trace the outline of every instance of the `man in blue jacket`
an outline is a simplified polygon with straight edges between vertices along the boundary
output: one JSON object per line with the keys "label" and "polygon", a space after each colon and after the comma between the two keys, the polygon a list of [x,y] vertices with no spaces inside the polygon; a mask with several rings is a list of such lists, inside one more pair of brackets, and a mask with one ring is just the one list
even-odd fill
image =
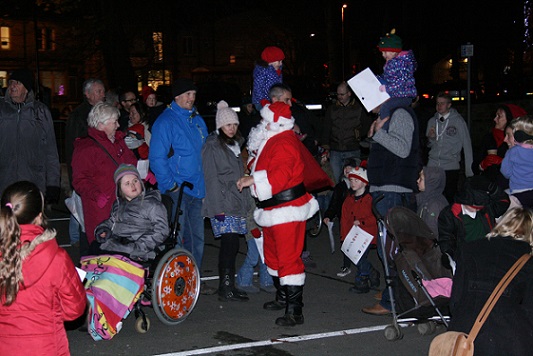
{"label": "man in blue jacket", "polygon": [[[203,199],[205,195],[205,185],[202,167],[201,151],[208,134],[206,125],[202,117],[198,113],[194,105],[197,89],[192,80],[182,78],[176,80],[172,86],[172,95],[175,99],[170,105],[156,120],[152,129],[152,138],[149,155],[150,167],[156,177],[161,193],[169,195],[174,201],[172,216],[176,213],[178,193],[180,189],[184,189],[181,207],[183,213],[178,220],[182,229],[180,234],[183,238],[183,247],[192,253],[196,263],[200,267],[202,263],[204,248],[204,224],[201,212]],[[191,182],[194,188],[182,187],[183,182]],[[203,290],[204,294],[210,294],[211,290],[208,291],[204,283]]]}

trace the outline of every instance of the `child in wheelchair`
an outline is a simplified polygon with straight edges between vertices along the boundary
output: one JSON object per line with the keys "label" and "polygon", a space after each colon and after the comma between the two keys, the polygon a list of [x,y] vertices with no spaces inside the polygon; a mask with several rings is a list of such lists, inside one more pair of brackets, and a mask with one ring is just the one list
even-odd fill
{"label": "child in wheelchair", "polygon": [[165,241],[169,234],[169,228],[166,209],[161,200],[161,193],[157,190],[146,191],[137,169],[133,165],[121,164],[115,172],[114,177],[117,198],[113,205],[110,217],[98,225],[95,231],[95,236],[100,245],[101,252],[116,252],[127,256],[134,261],[142,262],[155,259],[158,253],[163,250]]}

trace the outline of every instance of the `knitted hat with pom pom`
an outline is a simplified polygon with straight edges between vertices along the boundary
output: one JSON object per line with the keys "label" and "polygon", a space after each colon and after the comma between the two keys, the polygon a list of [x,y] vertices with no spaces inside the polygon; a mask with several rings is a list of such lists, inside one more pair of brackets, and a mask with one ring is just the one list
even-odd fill
{"label": "knitted hat with pom pom", "polygon": [[228,124],[239,124],[238,114],[233,109],[229,108],[228,103],[223,100],[217,104],[216,121],[216,130]]}
{"label": "knitted hat with pom pom", "polygon": [[385,34],[385,36],[381,37],[379,42],[378,45],[378,49],[383,52],[385,51],[392,52],[401,52],[402,50],[402,41],[400,37],[395,34],[395,29],[391,29],[390,33]]}

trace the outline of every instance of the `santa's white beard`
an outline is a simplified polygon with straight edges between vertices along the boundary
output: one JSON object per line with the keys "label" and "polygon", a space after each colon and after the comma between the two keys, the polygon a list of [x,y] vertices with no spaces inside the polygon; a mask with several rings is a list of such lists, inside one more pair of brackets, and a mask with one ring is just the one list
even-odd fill
{"label": "santa's white beard", "polygon": [[268,132],[266,128],[267,123],[261,121],[260,123],[251,129],[249,134],[248,139],[247,147],[249,152],[257,152],[262,143],[269,138]]}

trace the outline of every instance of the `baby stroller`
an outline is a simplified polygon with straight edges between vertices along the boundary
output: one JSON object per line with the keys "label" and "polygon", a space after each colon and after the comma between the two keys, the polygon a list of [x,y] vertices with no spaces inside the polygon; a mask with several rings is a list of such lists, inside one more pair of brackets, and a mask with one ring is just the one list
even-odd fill
{"label": "baby stroller", "polygon": [[[146,333],[150,327],[150,321],[143,309],[144,306],[151,305],[157,317],[162,323],[172,326],[183,322],[192,311],[198,299],[200,287],[200,275],[198,267],[192,255],[184,249],[177,247],[180,236],[179,216],[183,213],[180,208],[183,191],[186,187],[192,189],[193,185],[185,181],[180,188],[175,217],[171,224],[171,232],[165,243],[165,249],[159,253],[155,260],[139,264],[125,256],[111,255],[90,256],[82,260],[82,267],[87,273],[88,298],[91,306],[90,315],[89,331],[94,340],[110,339],[120,330],[121,322],[133,310],[136,318],[135,329],[140,333]],[[165,206],[171,212],[172,202],[163,198]]]}
{"label": "baby stroller", "polygon": [[440,296],[432,298],[424,285],[428,281],[434,281],[443,278],[449,278],[451,283],[452,273],[441,264],[442,253],[436,244],[436,237],[426,224],[410,209],[400,206],[390,209],[385,219],[375,210],[375,206],[379,199],[374,202],[374,212],[378,221],[379,239],[384,253],[385,279],[391,299],[393,323],[385,328],[384,333],[387,340],[391,341],[403,338],[400,323],[413,322],[417,324],[418,331],[422,334],[432,334],[436,328],[436,321],[440,321],[447,326],[447,318],[442,314],[441,309],[447,313],[449,296]]}

